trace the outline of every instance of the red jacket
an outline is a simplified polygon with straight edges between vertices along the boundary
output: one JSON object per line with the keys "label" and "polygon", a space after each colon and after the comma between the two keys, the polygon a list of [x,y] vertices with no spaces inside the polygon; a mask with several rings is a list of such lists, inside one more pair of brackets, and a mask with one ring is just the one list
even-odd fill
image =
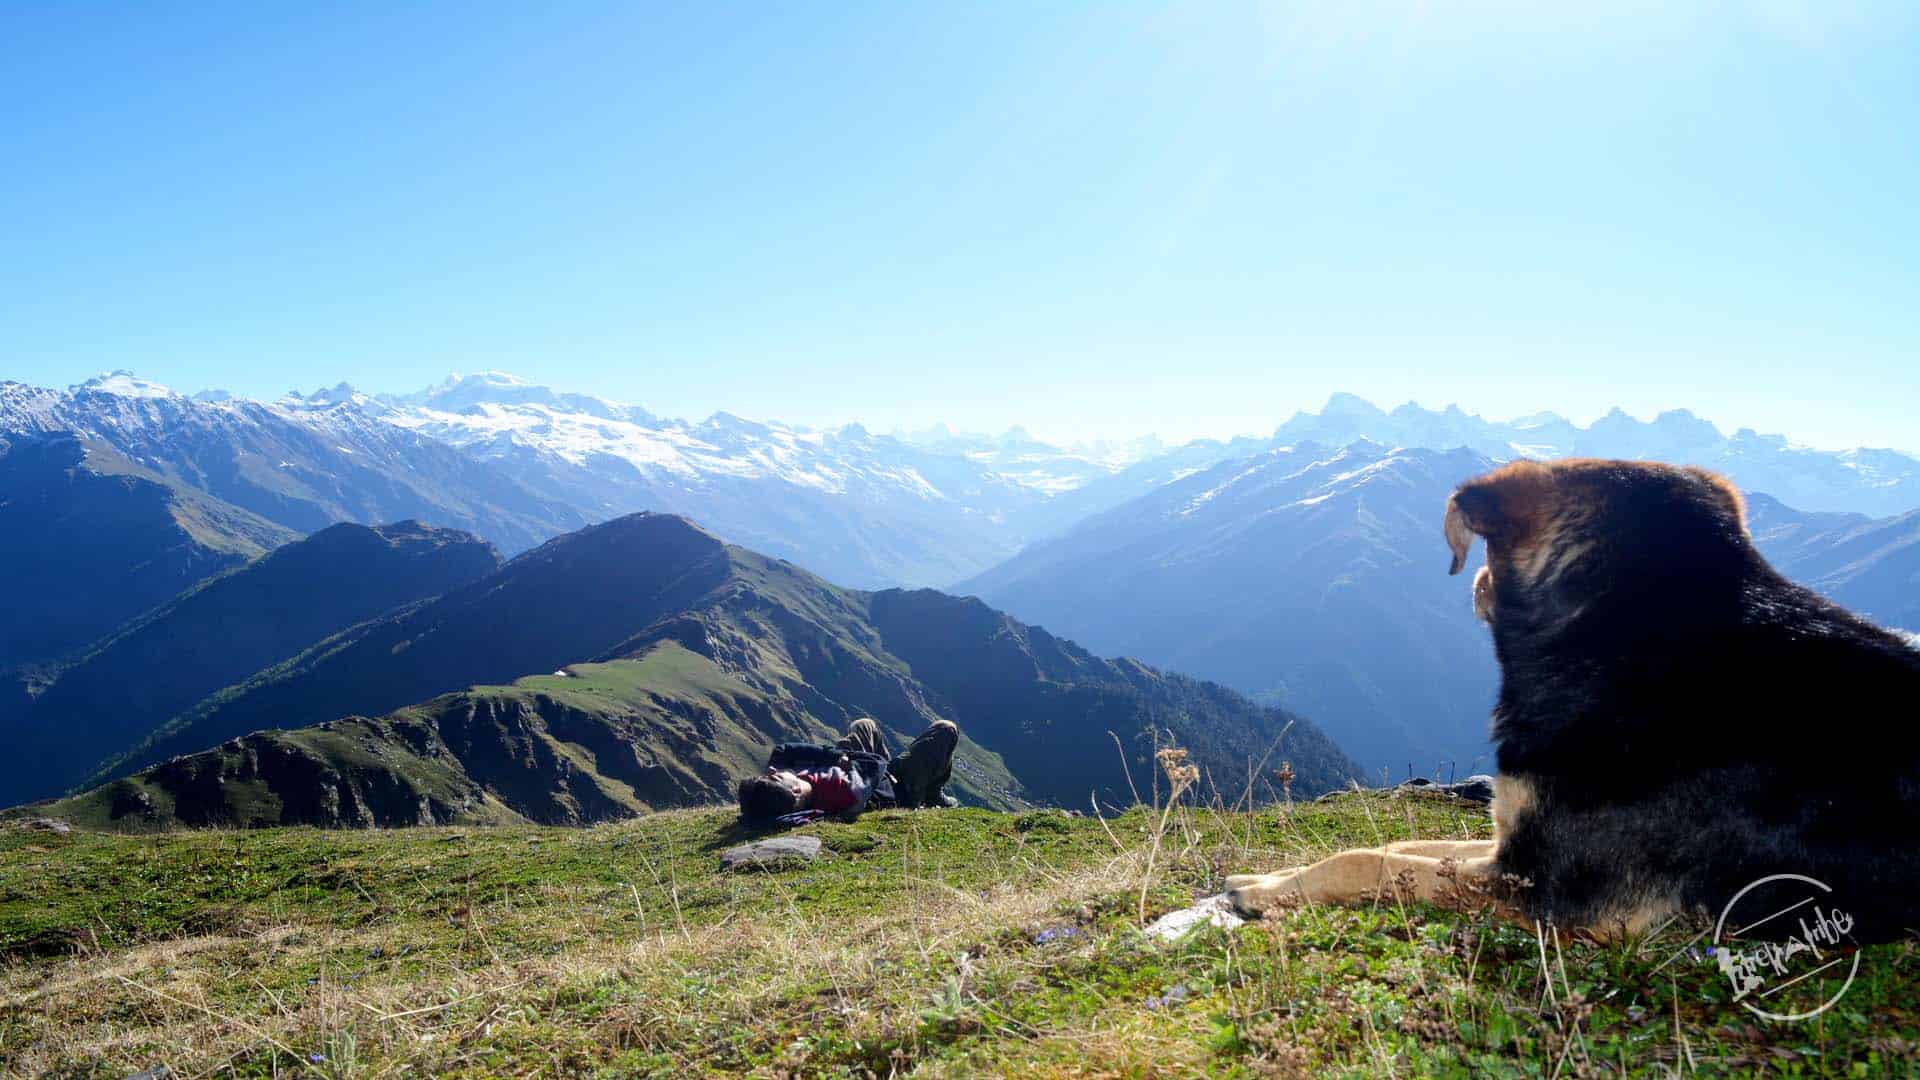
{"label": "red jacket", "polygon": [[813,791],[805,808],[819,810],[829,814],[836,814],[863,807],[870,794],[870,784],[855,770],[844,769],[836,766],[827,769],[796,772],[797,776],[811,785]]}

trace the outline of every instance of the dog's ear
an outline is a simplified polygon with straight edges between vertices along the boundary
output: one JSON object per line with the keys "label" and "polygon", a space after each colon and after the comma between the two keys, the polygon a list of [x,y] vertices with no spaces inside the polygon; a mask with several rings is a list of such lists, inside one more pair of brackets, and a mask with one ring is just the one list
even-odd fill
{"label": "dog's ear", "polygon": [[1451,552],[1450,575],[1457,575],[1463,568],[1475,535],[1517,546],[1532,533],[1547,509],[1553,482],[1550,467],[1533,461],[1518,461],[1465,483],[1449,498],[1443,523],[1443,532]]}
{"label": "dog's ear", "polygon": [[1452,555],[1448,575],[1457,575],[1463,569],[1477,530],[1471,523],[1461,499],[1462,492],[1456,492],[1448,501],[1443,522],[1443,532]]}

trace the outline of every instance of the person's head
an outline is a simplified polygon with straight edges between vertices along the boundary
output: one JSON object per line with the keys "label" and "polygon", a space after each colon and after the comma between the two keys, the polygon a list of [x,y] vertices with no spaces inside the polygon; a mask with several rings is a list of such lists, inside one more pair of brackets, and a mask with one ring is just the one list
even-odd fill
{"label": "person's head", "polygon": [[801,809],[811,791],[811,785],[790,771],[769,769],[768,773],[743,779],[738,786],[738,796],[742,818],[750,820],[772,819]]}

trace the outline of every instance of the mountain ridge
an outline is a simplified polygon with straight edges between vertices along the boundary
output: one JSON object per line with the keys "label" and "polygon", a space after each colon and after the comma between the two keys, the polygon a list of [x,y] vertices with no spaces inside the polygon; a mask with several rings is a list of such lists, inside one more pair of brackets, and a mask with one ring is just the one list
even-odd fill
{"label": "mountain ridge", "polygon": [[1212,680],[1315,718],[1365,767],[1370,781],[1414,772],[1464,775],[1487,767],[1486,725],[1498,679],[1491,649],[1458,581],[1444,574],[1438,514],[1456,484],[1493,464],[1470,450],[1395,449],[1363,440],[1340,448],[1308,443],[1268,449],[1193,473],[1094,517],[956,589],[1102,651],[1123,653]]}
{"label": "mountain ridge", "polygon": [[[834,587],[789,563],[727,544],[677,515],[637,514],[562,537],[451,593],[358,626],[222,695],[97,777],[102,783],[48,811],[143,827],[173,823],[407,824],[443,820],[581,822],[728,798],[732,778],[758,769],[773,742],[834,737],[855,716],[873,716],[897,749],[934,719],[955,719],[964,733],[953,786],[966,800],[989,805],[1124,798],[1123,752],[1149,770],[1152,746],[1173,737],[1229,785],[1264,753],[1293,760],[1300,792],[1332,789],[1354,776],[1354,765],[1308,721],[1249,701],[1226,689],[1124,660],[1106,660],[976,602],[923,589],[864,592]],[[558,622],[530,621],[533,597],[566,611]],[[1088,753],[1089,741],[1110,731],[1129,750]]]}

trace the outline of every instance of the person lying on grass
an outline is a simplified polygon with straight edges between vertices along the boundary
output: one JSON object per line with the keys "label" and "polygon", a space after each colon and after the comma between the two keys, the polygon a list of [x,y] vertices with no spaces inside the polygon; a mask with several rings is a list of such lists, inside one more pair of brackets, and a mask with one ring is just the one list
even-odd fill
{"label": "person lying on grass", "polygon": [[830,815],[851,817],[866,809],[891,805],[904,808],[958,806],[958,801],[941,790],[951,776],[952,761],[960,737],[956,724],[943,720],[936,721],[897,758],[891,758],[875,720],[856,719],[834,748],[841,752],[835,760],[826,759],[830,748],[788,744],[777,747],[765,773],[739,781],[738,794],[742,820],[798,824]]}

